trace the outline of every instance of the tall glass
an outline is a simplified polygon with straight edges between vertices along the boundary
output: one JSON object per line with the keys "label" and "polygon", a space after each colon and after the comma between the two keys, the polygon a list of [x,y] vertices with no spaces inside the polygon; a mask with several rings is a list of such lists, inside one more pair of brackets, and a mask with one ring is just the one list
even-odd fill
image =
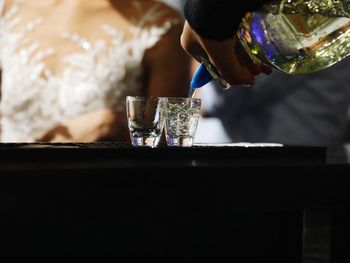
{"label": "tall glass", "polygon": [[174,146],[189,147],[193,145],[194,140],[197,129],[199,119],[200,115],[201,99],[195,98],[173,97],[168,97],[166,98],[161,98],[165,101],[163,102],[166,119],[165,124],[165,128],[166,142],[168,146]]}

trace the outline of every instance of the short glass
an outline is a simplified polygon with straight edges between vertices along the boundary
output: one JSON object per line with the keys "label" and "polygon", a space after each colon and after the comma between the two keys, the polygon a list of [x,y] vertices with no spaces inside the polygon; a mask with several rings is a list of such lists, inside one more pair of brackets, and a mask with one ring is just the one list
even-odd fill
{"label": "short glass", "polygon": [[162,103],[165,101],[155,97],[153,97],[126,96],[126,108],[128,124],[131,142],[132,146],[139,146],[158,147],[161,137],[165,121]]}
{"label": "short glass", "polygon": [[166,142],[168,146],[172,146],[189,147],[193,145],[194,140],[197,130],[198,123],[200,115],[201,99],[197,98],[173,97],[162,98],[164,101],[163,106],[166,119],[165,122],[165,128]]}

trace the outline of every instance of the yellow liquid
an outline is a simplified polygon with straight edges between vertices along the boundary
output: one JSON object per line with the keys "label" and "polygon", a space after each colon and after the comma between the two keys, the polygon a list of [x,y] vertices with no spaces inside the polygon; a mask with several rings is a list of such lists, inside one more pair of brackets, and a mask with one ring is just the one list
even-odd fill
{"label": "yellow liquid", "polygon": [[246,17],[242,22],[239,33],[239,37],[242,44],[251,56],[253,60],[267,64],[289,74],[305,74],[315,72],[327,68],[339,61],[350,55],[350,19],[342,17],[332,17],[316,14],[278,14],[250,13],[250,17]]}
{"label": "yellow liquid", "polygon": [[[285,73],[292,74],[306,74],[316,72],[327,68],[342,60],[350,55],[350,0],[277,0],[264,5],[264,6],[259,12],[249,13],[243,18],[237,33],[240,42],[253,61],[266,64]],[[224,89],[231,87],[207,60],[203,59],[203,62],[217,84]]]}

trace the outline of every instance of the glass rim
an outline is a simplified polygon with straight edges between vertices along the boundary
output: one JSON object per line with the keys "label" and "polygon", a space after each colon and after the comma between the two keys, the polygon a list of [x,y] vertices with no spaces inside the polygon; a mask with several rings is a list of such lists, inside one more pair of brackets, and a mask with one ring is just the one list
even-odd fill
{"label": "glass rim", "polygon": [[131,100],[136,101],[155,100],[164,100],[185,101],[190,101],[199,103],[203,100],[200,98],[185,97],[173,96],[135,96],[130,95],[126,96],[126,101],[130,101]]}
{"label": "glass rim", "polygon": [[129,100],[149,100],[147,99],[156,100],[160,98],[161,97],[151,96],[135,96],[130,95],[126,96],[126,98],[127,102]]}
{"label": "glass rim", "polygon": [[156,97],[159,98],[164,99],[179,100],[185,100],[196,101],[200,101],[203,99],[199,98],[185,97],[175,97],[177,96],[172,97],[168,96],[169,97],[165,96],[162,96],[164,97]]}

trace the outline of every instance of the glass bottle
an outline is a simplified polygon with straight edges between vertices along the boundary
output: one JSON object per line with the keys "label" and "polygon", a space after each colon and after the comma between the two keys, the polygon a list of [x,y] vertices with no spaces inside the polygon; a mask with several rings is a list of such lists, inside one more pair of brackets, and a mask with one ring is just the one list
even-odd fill
{"label": "glass bottle", "polygon": [[[254,62],[263,63],[288,74],[306,74],[316,72],[329,67],[341,60],[350,55],[350,0],[283,0],[281,1],[273,1],[266,4],[257,12],[247,13],[240,24],[237,34],[239,40],[244,49],[250,56]],[[230,87],[221,77],[208,60],[203,59],[203,63],[213,78],[224,88]]]}

